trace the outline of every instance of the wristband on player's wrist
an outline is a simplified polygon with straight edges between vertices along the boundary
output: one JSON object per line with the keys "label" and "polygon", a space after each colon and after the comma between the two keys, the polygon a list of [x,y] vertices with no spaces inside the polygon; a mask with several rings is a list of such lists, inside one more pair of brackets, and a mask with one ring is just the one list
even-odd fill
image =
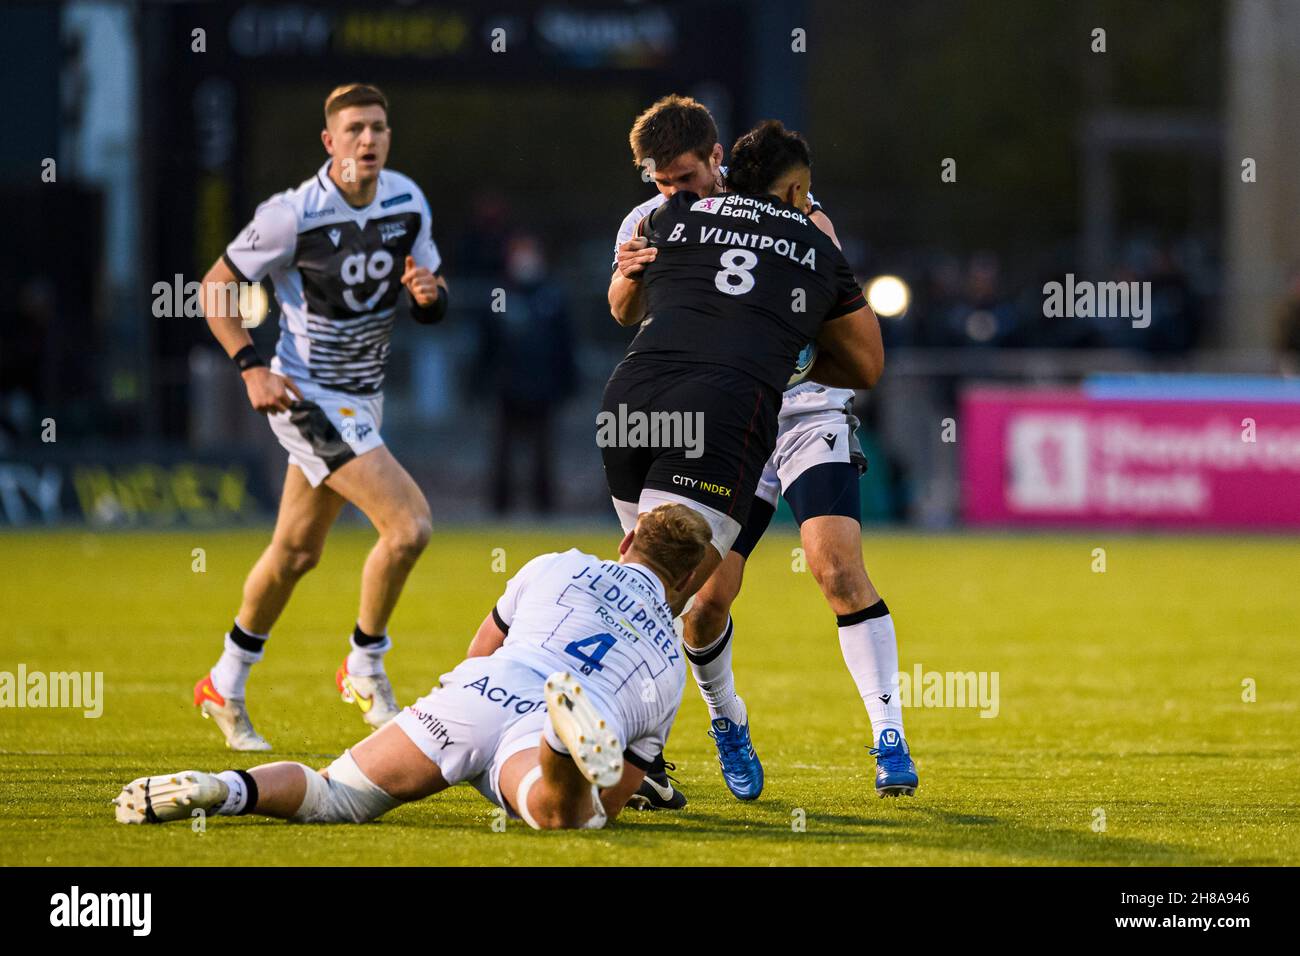
{"label": "wristband on player's wrist", "polygon": [[266,363],[257,352],[255,346],[249,344],[240,349],[232,358],[241,375],[246,370],[257,367],[265,367]]}

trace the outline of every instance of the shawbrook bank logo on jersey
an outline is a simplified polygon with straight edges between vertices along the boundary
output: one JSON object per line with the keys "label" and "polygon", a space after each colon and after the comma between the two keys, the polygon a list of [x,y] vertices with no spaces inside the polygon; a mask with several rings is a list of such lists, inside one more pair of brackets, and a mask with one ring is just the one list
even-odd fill
{"label": "shawbrook bank logo on jersey", "polygon": [[723,196],[700,199],[689,207],[693,211],[747,219],[758,222],[763,214],[775,217],[791,219],[805,226],[809,220],[801,213],[792,207],[782,207],[764,199],[736,194],[730,194]]}
{"label": "shawbrook bank logo on jersey", "polygon": [[694,459],[702,457],[704,436],[704,412],[646,412],[639,410],[629,411],[625,403],[620,403],[615,411],[604,410],[597,414],[597,446],[603,448],[685,448],[685,458]]}

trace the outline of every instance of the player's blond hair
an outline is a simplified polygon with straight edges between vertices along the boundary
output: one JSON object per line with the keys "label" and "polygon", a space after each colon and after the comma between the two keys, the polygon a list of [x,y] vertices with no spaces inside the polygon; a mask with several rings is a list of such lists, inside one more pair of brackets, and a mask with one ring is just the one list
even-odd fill
{"label": "player's blond hair", "polygon": [[343,109],[355,106],[378,105],[388,112],[388,100],[381,90],[371,84],[351,83],[336,87],[326,97],[324,105],[324,113],[327,125],[332,115]]}
{"label": "player's blond hair", "polygon": [[685,505],[677,503],[666,503],[639,515],[631,550],[668,576],[669,582],[677,582],[694,569],[704,557],[712,539],[712,531],[707,521],[698,513]]}

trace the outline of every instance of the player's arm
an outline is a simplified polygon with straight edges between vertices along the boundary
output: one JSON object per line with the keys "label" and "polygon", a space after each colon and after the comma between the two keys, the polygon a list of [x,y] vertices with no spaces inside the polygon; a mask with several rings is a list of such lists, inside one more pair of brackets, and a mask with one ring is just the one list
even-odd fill
{"label": "player's arm", "polygon": [[252,407],[261,414],[288,410],[293,400],[302,398],[302,394],[290,379],[272,372],[257,354],[250,335],[243,325],[238,309],[238,290],[240,279],[223,256],[215,262],[203,279],[201,301],[208,327],[226,353],[238,366]]}
{"label": "player's arm", "polygon": [[884,355],[882,338],[877,317],[868,305],[864,304],[856,310],[824,322],[817,339],[818,355],[807,378],[829,387],[838,388],[868,389],[874,387],[883,373]]}
{"label": "player's arm", "polygon": [[630,214],[621,228],[616,246],[615,262],[607,297],[613,317],[623,327],[639,324],[645,318],[645,307],[641,279],[645,269],[657,256],[658,249],[650,245],[645,233],[648,225],[649,216],[635,222]]}
{"label": "player's arm", "polygon": [[467,650],[466,658],[489,656],[504,644],[507,634],[507,629],[502,626],[495,606],[492,612],[488,614],[480,625]]}
{"label": "player's arm", "polygon": [[448,289],[446,281],[439,273],[442,261],[440,253],[431,235],[432,212],[427,200],[420,192],[422,211],[421,224],[410,254],[406,256],[401,281],[409,296],[412,316],[420,324],[436,324],[445,317],[448,305]]}
{"label": "player's arm", "polygon": [[504,644],[513,621],[519,600],[531,580],[540,573],[558,556],[555,552],[536,556],[525,564],[507,583],[503,593],[478,629],[467,650],[467,657],[479,657],[491,655]]}
{"label": "player's arm", "polygon": [[619,324],[624,327],[638,324],[646,317],[640,275],[657,254],[657,249],[650,246],[645,238],[633,238],[620,245],[618,250],[617,267],[613,273],[607,295],[612,315]]}
{"label": "player's arm", "polygon": [[413,256],[408,255],[405,260],[404,272],[400,280],[411,298],[412,305],[411,312],[416,321],[422,324],[435,324],[444,318],[447,310],[447,284],[444,277],[417,263]]}
{"label": "player's arm", "polygon": [[810,213],[810,219],[820,230],[830,238],[837,248],[842,248],[837,236],[834,226],[832,222],[822,209],[819,207]]}
{"label": "player's arm", "polygon": [[608,820],[615,819],[640,786],[645,776],[645,771],[625,760],[623,774],[619,782],[614,786],[600,791],[600,798]]}

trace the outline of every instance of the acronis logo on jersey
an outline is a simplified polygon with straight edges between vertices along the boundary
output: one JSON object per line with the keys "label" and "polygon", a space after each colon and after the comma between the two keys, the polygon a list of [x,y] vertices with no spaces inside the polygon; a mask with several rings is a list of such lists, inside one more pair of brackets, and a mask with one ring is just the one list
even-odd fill
{"label": "acronis logo on jersey", "polygon": [[413,198],[412,194],[408,192],[383,200],[380,204],[382,208],[387,208],[407,202]]}

